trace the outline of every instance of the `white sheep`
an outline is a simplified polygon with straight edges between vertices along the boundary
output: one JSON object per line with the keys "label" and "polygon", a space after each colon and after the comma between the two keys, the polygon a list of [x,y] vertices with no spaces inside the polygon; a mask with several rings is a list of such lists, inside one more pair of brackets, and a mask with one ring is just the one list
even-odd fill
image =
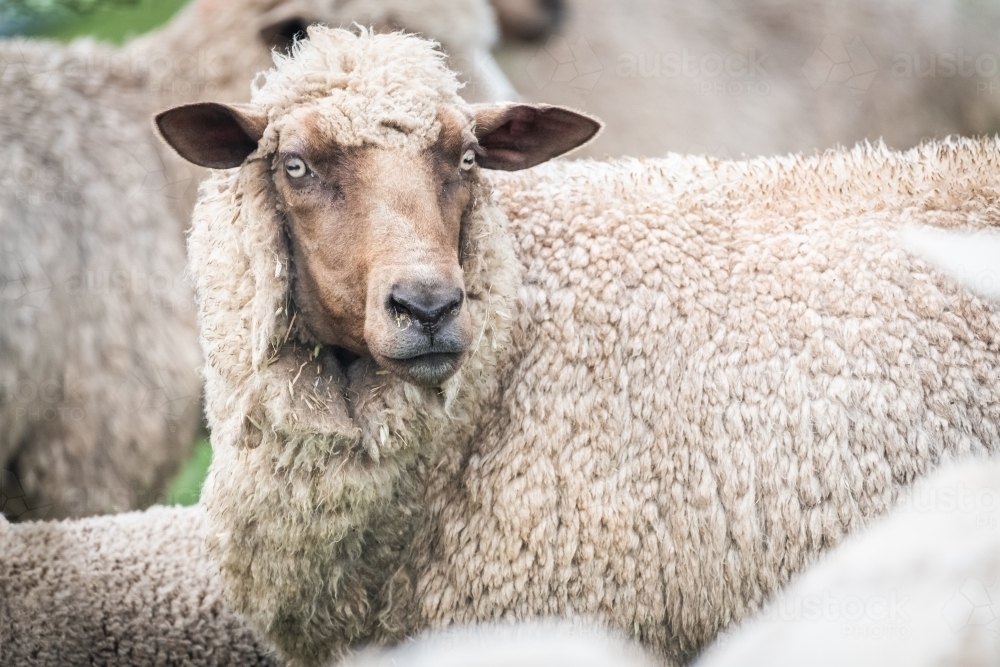
{"label": "white sheep", "polygon": [[78,516],[143,506],[163,496],[164,486],[188,454],[200,417],[199,359],[193,302],[184,275],[184,231],[195,196],[196,173],[157,142],[148,119],[156,109],[197,99],[242,100],[250,77],[270,62],[270,47],[283,45],[312,21],[394,23],[441,39],[471,83],[466,89],[475,99],[505,97],[511,92],[487,52],[497,31],[486,0],[391,0],[291,2],[198,0],[160,30],[117,48],[82,39],[67,46],[22,39],[0,41],[0,468],[14,472],[24,487],[30,516]]}
{"label": "white sheep", "polygon": [[1000,433],[1000,312],[899,247],[895,234],[905,224],[982,229],[1000,221],[997,140],[931,142],[901,154],[872,144],[820,154],[733,162],[679,155],[657,160],[554,162],[512,175],[491,171],[525,169],[591,139],[598,123],[566,109],[530,105],[468,106],[456,95],[457,83],[428,45],[416,38],[314,29],[292,59],[279,59],[246,107],[182,106],[157,118],[166,140],[195,163],[227,167],[204,182],[188,245],[199,309],[214,460],[202,501],[211,519],[210,553],[220,565],[229,601],[298,664],[317,664],[361,642],[388,642],[450,624],[561,615],[602,619],[676,664],[692,657],[723,628],[749,614],[821,552],[893,505],[899,491],[943,460],[995,449]]}
{"label": "white sheep", "polygon": [[916,667],[940,665],[988,666],[1000,663],[998,588],[1000,580],[1000,465],[995,461],[977,460],[939,472],[910,491],[887,519],[851,539],[816,564],[743,627],[723,637],[696,663],[696,667],[834,665],[876,666],[889,664]]}
{"label": "white sheep", "polygon": [[231,609],[224,604],[217,570],[208,558],[205,550],[206,530],[204,514],[199,508],[155,508],[146,511],[74,520],[9,524],[0,516],[0,662],[6,667],[54,667],[98,664],[110,667],[227,667],[232,665],[274,667],[280,664]]}
{"label": "white sheep", "polygon": [[594,0],[567,0],[566,20],[559,33],[541,45],[504,44],[496,56],[517,89],[530,101],[574,106],[605,120],[607,131],[585,151],[589,156],[663,156],[669,151],[707,153],[721,158],[818,150],[883,137],[891,147],[905,149],[928,137],[993,133],[1000,125],[1000,80],[995,42],[1000,15],[993,3],[958,0],[779,0],[737,1],[633,0],[625,4]]}
{"label": "white sheep", "polygon": [[427,633],[398,647],[386,651],[369,650],[345,660],[340,667],[640,667],[653,667],[655,663],[635,645],[597,625],[569,623],[559,620],[518,624],[498,624],[453,628],[435,633]]}

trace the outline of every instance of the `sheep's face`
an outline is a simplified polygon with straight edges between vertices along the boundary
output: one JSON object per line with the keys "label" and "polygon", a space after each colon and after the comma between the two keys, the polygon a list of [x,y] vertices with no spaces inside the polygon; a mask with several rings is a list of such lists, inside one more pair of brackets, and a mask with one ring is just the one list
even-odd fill
{"label": "sheep's face", "polygon": [[382,367],[420,385],[438,385],[458,369],[473,337],[459,255],[462,220],[469,207],[477,174],[474,157],[479,146],[467,119],[442,112],[442,130],[431,146],[418,150],[365,146],[345,148],[323,133],[317,111],[311,111],[282,133],[272,166],[273,179],[287,218],[294,270],[293,298],[303,322],[320,342],[372,358]]}
{"label": "sheep's face", "polygon": [[[460,109],[443,105],[424,127],[438,127],[437,135],[416,141],[393,139],[407,130],[383,121],[372,124],[389,133],[387,140],[340,144],[319,108],[301,107],[271,121],[278,136],[276,151],[267,155],[277,199],[273,205],[285,215],[293,269],[292,296],[301,322],[319,342],[374,361],[381,367],[409,382],[438,387],[460,368],[474,335],[467,305],[462,264],[463,222],[480,206],[489,205],[486,197],[475,197],[481,168],[515,170],[530,167],[581,145],[597,134],[601,123],[574,111],[542,105],[493,105]],[[264,111],[247,105],[230,106],[208,103],[178,107],[156,117],[165,140],[184,157],[201,166],[226,168],[240,165],[255,149],[269,122]]]}

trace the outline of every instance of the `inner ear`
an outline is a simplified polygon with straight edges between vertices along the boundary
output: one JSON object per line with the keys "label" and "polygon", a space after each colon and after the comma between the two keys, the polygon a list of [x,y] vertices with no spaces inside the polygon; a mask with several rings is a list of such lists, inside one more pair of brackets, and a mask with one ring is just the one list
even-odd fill
{"label": "inner ear", "polygon": [[283,54],[289,53],[293,44],[297,40],[307,39],[307,28],[314,22],[302,16],[295,15],[275,20],[262,26],[259,30],[259,35],[261,39],[268,48]]}
{"label": "inner ear", "polygon": [[529,168],[570,151],[585,144],[597,136],[603,126],[601,122],[587,115],[567,108],[549,105],[509,104],[505,105],[481,105],[476,107],[475,135],[486,154],[479,157],[478,162],[483,168],[513,171]]}

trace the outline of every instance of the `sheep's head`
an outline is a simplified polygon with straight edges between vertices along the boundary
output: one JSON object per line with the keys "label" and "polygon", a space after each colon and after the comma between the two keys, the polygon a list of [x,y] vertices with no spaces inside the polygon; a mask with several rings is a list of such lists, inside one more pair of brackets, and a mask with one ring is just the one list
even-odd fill
{"label": "sheep's head", "polygon": [[[156,117],[163,137],[185,158],[203,167],[228,168],[263,160],[288,233],[294,276],[291,289],[297,315],[315,341],[361,357],[369,357],[383,368],[408,381],[425,386],[439,386],[459,369],[472,344],[474,331],[465,300],[463,230],[468,217],[489,203],[480,169],[516,170],[531,167],[587,142],[600,130],[600,122],[571,110],[540,105],[511,104],[470,107],[457,97],[454,78],[418,39],[396,35],[349,37],[342,31],[322,31],[354,47],[357,39],[365,43],[361,62],[352,60],[357,53],[348,47],[329,62],[348,70],[330,90],[319,90],[311,69],[299,70],[289,63],[309,57],[303,50],[272,73],[262,91],[274,84],[275,95],[258,94],[251,105],[196,104],[175,108]],[[309,89],[308,99],[288,95],[288,89],[276,83],[284,76],[294,77],[296,90]],[[406,48],[392,61],[393,46]]]}

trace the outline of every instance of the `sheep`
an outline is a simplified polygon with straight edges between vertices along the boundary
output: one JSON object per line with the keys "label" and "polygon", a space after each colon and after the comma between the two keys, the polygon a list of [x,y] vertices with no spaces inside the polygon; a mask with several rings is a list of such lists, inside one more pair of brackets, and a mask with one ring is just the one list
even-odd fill
{"label": "sheep", "polygon": [[779,595],[762,613],[737,631],[722,638],[694,664],[698,667],[719,667],[751,665],[873,665],[896,664],[914,667],[938,665],[996,665],[1000,659],[997,641],[996,587],[1000,570],[1000,463],[977,460],[941,471],[908,493],[888,518],[845,543]]}
{"label": "sheep", "polygon": [[457,628],[442,632],[425,634],[413,641],[388,651],[366,651],[343,662],[342,667],[506,667],[515,665],[529,667],[652,667],[655,663],[636,646],[599,626],[583,625],[555,621],[512,625],[497,624]]}
{"label": "sheep", "polygon": [[269,62],[271,46],[282,47],[310,21],[396,23],[440,38],[472,83],[467,89],[474,99],[504,97],[511,92],[487,53],[496,31],[486,0],[295,2],[198,0],[160,30],[117,49],[85,40],[65,46],[30,40],[0,41],[0,278],[0,469],[12,471],[24,487],[28,512],[20,518],[83,516],[146,506],[163,495],[165,485],[188,455],[201,416],[198,343],[193,301],[184,274],[184,229],[195,200],[197,173],[162,148],[149,126],[149,116],[162,107],[199,99],[242,101],[247,81]]}
{"label": "sheep", "polygon": [[669,151],[704,153],[724,158],[817,150],[882,137],[893,147],[906,149],[929,137],[994,133],[1000,126],[1000,82],[995,37],[1000,16],[991,3],[956,0],[808,0],[803,2],[728,0],[692,3],[681,0],[634,0],[625,7],[600,0],[568,0],[566,24],[543,46],[505,42],[496,55],[503,69],[526,100],[577,107],[605,119],[608,130],[584,152],[591,156],[662,156]]}
{"label": "sheep", "polygon": [[0,661],[6,667],[56,667],[66,665],[222,667],[232,665],[277,667],[281,664],[253,634],[242,619],[224,604],[218,574],[205,552],[206,535],[204,513],[198,508],[152,508],[146,511],[73,520],[9,524],[0,516]]}
{"label": "sheep", "polygon": [[262,78],[249,106],[195,105],[164,111],[156,121],[166,141],[191,162],[219,170],[203,183],[189,238],[189,257],[198,306],[213,460],[201,501],[209,517],[209,554],[219,565],[227,600],[296,665],[320,664],[362,643],[382,644],[454,624],[563,615],[595,619],[634,637],[671,665],[688,660],[730,624],[745,617],[821,552],[891,507],[899,491],[944,460],[995,450],[1000,428],[1000,311],[902,249],[895,234],[905,224],[984,229],[998,221],[997,140],[930,142],[903,154],[870,144],[816,155],[733,162],[680,154],[657,160],[544,162],[588,141],[600,130],[597,120],[564,108],[520,104],[468,106],[455,95],[457,82],[428,45],[417,38],[311,28],[309,40]]}

